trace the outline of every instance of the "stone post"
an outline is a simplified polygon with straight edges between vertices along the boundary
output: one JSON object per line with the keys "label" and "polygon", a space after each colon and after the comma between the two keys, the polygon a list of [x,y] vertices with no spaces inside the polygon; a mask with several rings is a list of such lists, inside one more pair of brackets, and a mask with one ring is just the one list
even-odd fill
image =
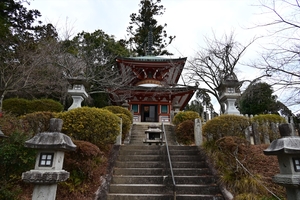
{"label": "stone post", "polygon": [[269,124],[268,122],[264,122],[262,125],[263,129],[263,134],[262,132],[264,139],[264,144],[270,144],[270,138],[268,130]]}
{"label": "stone post", "polygon": [[291,127],[287,124],[281,124],[279,127],[281,138],[274,140],[268,148],[264,152],[265,155],[277,155],[280,170],[280,174],[275,175],[273,178],[273,182],[274,182],[285,187],[287,192],[287,200],[293,200],[300,199],[300,136],[292,136],[292,132]]}
{"label": "stone post", "polygon": [[116,139],[116,143],[114,144],[118,145],[121,145],[122,143],[122,118],[120,118],[120,130],[119,134]]}
{"label": "stone post", "polygon": [[194,127],[194,131],[195,145],[197,146],[201,146],[203,142],[202,131],[202,124],[200,118],[196,118],[195,120]]}
{"label": "stone post", "polygon": [[254,142],[254,144],[258,145],[261,144],[260,135],[258,129],[258,124],[255,122],[253,122],[252,125],[252,130]]}
{"label": "stone post", "polygon": [[74,151],[76,148],[76,146],[68,136],[60,132],[62,127],[62,120],[53,118],[50,121],[50,132],[45,132],[39,133],[29,140],[25,142],[25,147],[34,148],[38,150],[35,167],[34,170],[27,171],[22,174],[22,180],[26,182],[35,184],[34,190],[32,196],[32,200],[55,200],[56,197],[57,183],[67,180],[69,177],[69,173],[61,168],[63,167],[64,153],[66,151]]}

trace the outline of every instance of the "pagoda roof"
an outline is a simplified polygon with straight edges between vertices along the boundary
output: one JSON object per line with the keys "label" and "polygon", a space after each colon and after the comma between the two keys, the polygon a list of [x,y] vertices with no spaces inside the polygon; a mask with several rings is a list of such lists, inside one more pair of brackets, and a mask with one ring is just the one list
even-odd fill
{"label": "pagoda roof", "polygon": [[150,87],[136,86],[132,86],[130,87],[124,87],[117,89],[119,90],[114,91],[113,99],[114,99],[117,103],[118,99],[122,101],[123,97],[126,96],[126,99],[130,99],[134,97],[139,98],[139,96],[144,98],[145,97],[149,97],[153,98],[157,100],[160,100],[164,98],[168,99],[169,98],[173,100],[174,102],[172,103],[178,103],[180,107],[180,109],[184,109],[184,108],[188,102],[189,102],[197,88],[196,86],[168,87]]}
{"label": "pagoda roof", "polygon": [[120,75],[123,77],[127,77],[132,76],[131,82],[125,84],[135,86],[142,82],[149,79],[159,81],[157,82],[162,82],[167,85],[173,85],[177,83],[182,72],[187,58],[186,57],[182,58],[168,58],[156,56],[143,56],[139,57],[119,57],[116,59],[119,70]]}
{"label": "pagoda roof", "polygon": [[168,63],[173,61],[174,62],[185,62],[187,58],[188,57],[178,58],[169,58],[157,56],[149,56],[149,55],[147,56],[130,57],[119,57],[118,56],[117,61],[125,61],[123,62],[130,61],[136,61],[136,62],[140,61],[155,62],[161,62]]}

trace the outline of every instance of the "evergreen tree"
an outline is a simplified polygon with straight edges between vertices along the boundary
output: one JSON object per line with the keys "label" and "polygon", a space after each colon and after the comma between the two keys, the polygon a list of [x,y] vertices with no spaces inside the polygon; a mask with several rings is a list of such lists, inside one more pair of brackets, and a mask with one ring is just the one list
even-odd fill
{"label": "evergreen tree", "polygon": [[[175,36],[168,36],[164,28],[168,25],[166,24],[162,25],[158,25],[157,21],[154,16],[160,16],[164,14],[165,8],[160,4],[162,0],[141,0],[139,6],[140,6],[139,13],[132,13],[130,16],[131,22],[129,23],[130,25],[127,29],[128,34],[130,38],[127,43],[138,56],[143,56],[151,53],[146,52],[149,50],[149,46],[152,47],[151,51],[153,55],[173,55],[165,49],[173,40]],[[152,46],[148,42],[148,34],[152,34],[149,39],[152,40]]]}
{"label": "evergreen tree", "polygon": [[259,83],[255,83],[248,86],[248,87],[243,93],[239,101],[239,109],[242,114],[250,114],[255,115],[259,114],[276,113],[278,114],[278,105],[276,99],[278,98],[274,95],[271,94],[273,94],[273,90],[269,84],[260,82]]}

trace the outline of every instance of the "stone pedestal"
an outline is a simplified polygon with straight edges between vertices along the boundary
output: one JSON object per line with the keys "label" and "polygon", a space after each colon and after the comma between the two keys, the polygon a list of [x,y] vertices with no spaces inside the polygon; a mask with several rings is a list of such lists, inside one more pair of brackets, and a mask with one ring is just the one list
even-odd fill
{"label": "stone pedestal", "polygon": [[229,114],[240,115],[240,113],[237,109],[235,105],[236,99],[227,99],[226,102],[226,109],[224,113],[225,114]]}

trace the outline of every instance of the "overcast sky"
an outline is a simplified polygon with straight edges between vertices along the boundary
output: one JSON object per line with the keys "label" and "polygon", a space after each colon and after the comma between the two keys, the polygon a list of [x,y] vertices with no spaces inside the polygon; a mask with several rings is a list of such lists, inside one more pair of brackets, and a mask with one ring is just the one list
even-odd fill
{"label": "overcast sky", "polygon": [[[162,0],[161,3],[166,9],[164,15],[157,18],[159,24],[167,23],[166,32],[170,35],[174,35],[177,37],[167,49],[178,57],[187,57],[191,59],[201,47],[206,47],[203,41],[205,36],[210,37],[213,31],[218,36],[234,31],[238,42],[246,45],[251,39],[265,34],[265,29],[248,29],[258,23],[269,22],[273,16],[261,15],[261,7],[259,7],[259,0]],[[93,32],[99,29],[103,30],[106,34],[113,35],[118,39],[123,39],[127,38],[126,29],[129,25],[131,13],[138,13],[140,0],[35,0],[31,0],[30,9],[36,9],[40,11],[42,15],[41,20],[45,23],[52,23],[63,36],[67,29],[73,36],[82,31],[89,32]],[[237,73],[239,80],[249,79],[253,79],[259,75],[259,73],[240,64],[238,67],[239,72]],[[251,59],[255,59],[260,48],[260,42],[257,42],[249,48],[241,59],[241,63],[249,63]]]}
{"label": "overcast sky", "polygon": [[[167,23],[167,34],[177,36],[169,48],[176,56],[193,56],[198,47],[202,46],[203,37],[209,35],[213,31],[220,35],[226,32],[235,31],[237,37],[241,43],[249,41],[257,34],[257,30],[249,30],[245,28],[253,26],[258,20],[262,20],[258,14],[261,10],[253,5],[259,5],[258,0],[162,0],[161,4],[166,8],[165,14],[157,18],[159,24]],[[126,38],[126,29],[129,25],[131,13],[138,13],[140,0],[33,0],[28,8],[36,9],[40,11],[42,15],[42,21],[46,23],[51,23],[55,25],[62,35],[67,28],[71,33],[76,34],[82,31],[89,32],[93,32],[99,29],[110,35],[114,35],[118,39]]]}

